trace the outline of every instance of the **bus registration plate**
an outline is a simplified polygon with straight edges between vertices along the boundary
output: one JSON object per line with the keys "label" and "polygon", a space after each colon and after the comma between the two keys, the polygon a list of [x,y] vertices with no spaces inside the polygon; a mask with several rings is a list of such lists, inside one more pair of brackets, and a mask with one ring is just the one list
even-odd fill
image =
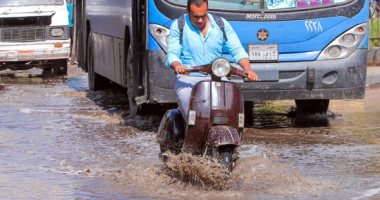
{"label": "bus registration plate", "polygon": [[278,61],[278,45],[276,44],[250,44],[249,46],[248,44],[249,52],[249,58],[251,61],[258,62],[269,62]]}

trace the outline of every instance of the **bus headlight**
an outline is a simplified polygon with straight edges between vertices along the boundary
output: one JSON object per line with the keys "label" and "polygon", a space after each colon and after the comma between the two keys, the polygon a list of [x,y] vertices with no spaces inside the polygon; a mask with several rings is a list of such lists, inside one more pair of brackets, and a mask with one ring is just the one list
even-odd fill
{"label": "bus headlight", "polygon": [[167,50],[167,39],[169,35],[170,31],[169,29],[163,26],[155,24],[150,24],[149,26],[149,30],[151,34],[153,37],[164,51],[166,54]]}
{"label": "bus headlight", "polygon": [[347,46],[351,46],[355,44],[355,35],[351,34],[346,34],[344,35],[343,35],[342,39],[342,43]]}
{"label": "bus headlight", "polygon": [[341,50],[340,46],[335,45],[328,48],[328,53],[330,56],[335,58],[340,56],[342,51]]}
{"label": "bus headlight", "polygon": [[62,28],[52,28],[50,31],[51,36],[55,37],[59,37],[63,36],[64,32],[64,29]]}
{"label": "bus headlight", "polygon": [[230,72],[231,66],[229,61],[223,58],[217,58],[212,64],[212,72],[215,76],[219,77],[223,77],[227,76]]}
{"label": "bus headlight", "polygon": [[368,31],[368,22],[361,24],[354,27],[350,29],[338,37],[325,48],[320,55],[317,60],[321,60],[336,59],[344,58],[349,56],[355,51],[362,41],[363,39],[366,35]]}

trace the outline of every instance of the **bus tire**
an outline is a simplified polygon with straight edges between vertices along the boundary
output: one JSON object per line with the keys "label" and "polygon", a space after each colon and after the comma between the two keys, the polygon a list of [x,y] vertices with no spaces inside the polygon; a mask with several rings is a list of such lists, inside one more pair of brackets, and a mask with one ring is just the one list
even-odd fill
{"label": "bus tire", "polygon": [[103,89],[107,88],[109,84],[109,80],[101,76],[94,71],[94,65],[93,38],[91,31],[88,36],[87,49],[87,62],[88,76],[88,80],[89,90],[94,91]]}
{"label": "bus tire", "polygon": [[245,121],[245,125],[252,125],[253,123],[254,116],[253,118],[254,110],[254,102],[250,101],[245,101],[244,103],[244,107]]}
{"label": "bus tire", "polygon": [[322,115],[326,114],[328,109],[329,103],[329,99],[310,99],[306,100],[295,100],[296,106],[296,116],[309,115],[318,114],[322,114]]}

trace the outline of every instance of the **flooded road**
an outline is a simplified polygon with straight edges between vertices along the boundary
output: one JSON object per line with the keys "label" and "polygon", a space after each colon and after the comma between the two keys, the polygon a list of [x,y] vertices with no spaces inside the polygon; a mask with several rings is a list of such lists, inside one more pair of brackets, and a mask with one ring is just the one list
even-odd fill
{"label": "flooded road", "polygon": [[[87,91],[87,75],[77,68],[70,66],[68,77],[41,78],[37,72],[31,71],[29,75],[19,74],[3,74],[0,79],[0,199],[169,199],[270,199],[380,199],[380,107],[378,101],[380,94],[380,88],[375,83],[368,86],[365,100],[331,101],[328,117],[316,117],[306,121],[287,117],[286,113],[293,105],[292,101],[267,102],[256,106],[253,119],[245,130],[240,153],[241,157],[234,172],[228,180],[216,179],[209,172],[207,166],[177,162],[177,169],[188,170],[188,174],[205,178],[198,184],[188,182],[172,174],[158,157],[159,149],[156,143],[156,132],[162,113],[140,116],[133,119],[126,117],[128,113],[126,108],[127,100],[123,90],[92,92]],[[222,181],[220,189],[209,184]]]}

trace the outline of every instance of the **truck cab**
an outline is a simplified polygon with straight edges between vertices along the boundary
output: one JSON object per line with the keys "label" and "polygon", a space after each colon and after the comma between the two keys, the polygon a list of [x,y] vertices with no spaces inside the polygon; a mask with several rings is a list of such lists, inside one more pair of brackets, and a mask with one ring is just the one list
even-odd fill
{"label": "truck cab", "polygon": [[67,73],[67,60],[70,55],[70,33],[68,17],[68,12],[65,0],[2,0],[0,3],[0,70],[8,69],[15,70],[23,70],[35,67],[42,68],[46,73],[51,72],[58,75],[62,75]]}

